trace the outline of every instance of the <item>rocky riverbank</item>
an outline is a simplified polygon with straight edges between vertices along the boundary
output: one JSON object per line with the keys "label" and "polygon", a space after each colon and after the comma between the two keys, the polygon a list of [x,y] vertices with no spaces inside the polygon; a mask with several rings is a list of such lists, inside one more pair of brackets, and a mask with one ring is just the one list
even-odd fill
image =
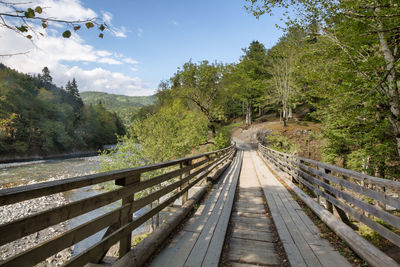
{"label": "rocky riverbank", "polygon": [[[68,200],[64,197],[62,193],[52,195],[38,198],[0,207],[0,225],[46,210],[68,203]],[[65,222],[53,226],[33,234],[24,237],[20,239],[2,246],[0,246],[0,262],[24,251],[56,236],[66,231],[67,227]],[[52,256],[45,261],[36,266],[59,266],[72,257],[73,247],[70,247]],[[32,181],[28,184],[37,183]],[[54,178],[48,181],[55,180]]]}

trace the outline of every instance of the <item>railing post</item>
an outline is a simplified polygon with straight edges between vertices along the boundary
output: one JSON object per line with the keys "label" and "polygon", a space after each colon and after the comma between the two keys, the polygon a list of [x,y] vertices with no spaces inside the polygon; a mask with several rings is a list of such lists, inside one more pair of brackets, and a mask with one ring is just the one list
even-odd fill
{"label": "railing post", "polygon": [[[119,254],[119,258],[121,258],[130,250],[131,246],[132,233],[130,232],[128,236],[123,237],[120,241]],[[117,179],[115,182],[116,185],[125,186],[131,185],[135,183],[139,183],[140,181],[140,173],[139,173],[130,177],[121,179]],[[130,208],[127,213],[123,214],[120,219],[121,223],[120,225],[123,226],[128,223],[132,222],[133,214],[132,209]],[[126,205],[127,204],[133,204],[134,200],[134,194],[131,195],[123,198],[122,199],[122,206]]]}
{"label": "railing post", "polygon": [[[180,164],[182,169],[183,168],[184,168],[191,165],[192,164],[192,160],[188,160]],[[184,205],[188,199],[188,189],[182,196],[182,205]],[[190,170],[180,176],[180,178],[181,180],[190,175]],[[189,181],[187,181],[180,186],[180,190],[181,190],[186,187],[189,183]]]}
{"label": "railing post", "polygon": [[[329,212],[333,214],[333,207],[332,203],[327,200],[328,199],[325,199],[326,203],[326,208]],[[321,171],[327,174],[331,171],[324,169],[326,168],[320,168]],[[330,184],[329,180],[325,179],[323,179],[324,183],[328,184],[328,185]],[[333,195],[328,192],[326,192],[327,194],[331,195]],[[324,191],[326,191],[325,189]]]}

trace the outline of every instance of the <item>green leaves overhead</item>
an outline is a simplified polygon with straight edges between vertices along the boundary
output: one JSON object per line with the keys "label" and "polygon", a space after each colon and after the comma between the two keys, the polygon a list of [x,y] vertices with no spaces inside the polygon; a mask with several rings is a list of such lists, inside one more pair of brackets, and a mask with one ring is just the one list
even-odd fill
{"label": "green leaves overhead", "polygon": [[35,16],[35,12],[32,8],[28,8],[27,12],[26,10],[24,14],[26,18],[34,18]]}
{"label": "green leaves overhead", "polygon": [[102,23],[99,27],[100,30],[103,31],[105,30],[105,27]]}
{"label": "green leaves overhead", "polygon": [[67,30],[63,32],[62,36],[65,38],[70,38],[71,36],[71,32],[68,30]]}
{"label": "green leaves overhead", "polygon": [[21,32],[27,32],[28,31],[28,27],[24,25],[23,25],[19,27],[15,27]]}
{"label": "green leaves overhead", "polygon": [[94,23],[92,22],[86,22],[85,25],[87,28],[88,29],[93,28],[94,27]]}
{"label": "green leaves overhead", "polygon": [[35,9],[35,12],[39,14],[43,13],[42,12],[42,8],[39,6],[38,5]]}

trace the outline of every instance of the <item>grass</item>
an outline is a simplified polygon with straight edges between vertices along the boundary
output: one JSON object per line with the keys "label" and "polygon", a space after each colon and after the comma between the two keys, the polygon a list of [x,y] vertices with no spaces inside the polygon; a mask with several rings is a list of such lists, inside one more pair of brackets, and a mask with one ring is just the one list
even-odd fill
{"label": "grass", "polygon": [[226,125],[220,128],[223,130],[228,131],[234,130],[233,129],[238,127],[242,125],[242,123],[240,120],[239,122],[228,124],[230,125]]}

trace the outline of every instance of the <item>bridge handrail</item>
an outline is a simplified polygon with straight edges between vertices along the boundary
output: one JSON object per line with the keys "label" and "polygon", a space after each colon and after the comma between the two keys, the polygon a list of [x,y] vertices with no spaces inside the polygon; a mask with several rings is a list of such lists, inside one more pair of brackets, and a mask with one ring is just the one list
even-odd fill
{"label": "bridge handrail", "polygon": [[[103,239],[88,249],[77,255],[67,262],[65,266],[82,266],[89,262],[99,262],[111,246],[120,241],[120,257],[127,253],[131,246],[131,232],[150,219],[168,206],[174,203],[178,198],[182,197],[182,205],[188,198],[188,190],[204,179],[219,165],[231,157],[235,152],[235,144],[226,148],[198,155],[150,165],[103,173],[66,179],[58,181],[47,182],[7,189],[0,190],[0,206],[11,204],[30,199],[44,196],[86,186],[114,180],[116,185],[121,185],[117,189],[69,203],[0,225],[0,246],[59,223],[60,223],[122,199],[122,206],[78,226],[54,238],[41,243],[34,247],[0,262],[0,266],[20,266],[33,265],[42,261],[60,251],[73,245],[105,228],[109,227]],[[149,179],[141,179],[141,174],[151,171],[167,168],[168,167],[176,167],[168,172]],[[158,200],[158,204],[137,218],[132,219],[133,213],[148,205]],[[154,186],[158,186],[158,189],[138,199],[134,198],[134,194]]]}
{"label": "bridge handrail", "polygon": [[[259,144],[259,150],[264,157],[286,173],[291,177],[292,181],[300,185],[300,188],[306,187],[314,194],[318,196],[318,202],[321,206],[320,199],[321,197],[325,199],[325,208],[332,214],[334,206],[344,221],[346,221],[346,213],[369,227],[396,245],[400,247],[400,236],[394,232],[395,229],[400,229],[400,217],[389,212],[384,208],[379,207],[379,205],[388,205],[398,210],[400,209],[399,189],[400,187],[400,182],[366,175],[335,166],[281,152],[272,149]],[[391,225],[391,229],[382,225],[369,217],[365,213],[372,215],[386,223]],[[371,205],[371,199],[377,205]]]}

